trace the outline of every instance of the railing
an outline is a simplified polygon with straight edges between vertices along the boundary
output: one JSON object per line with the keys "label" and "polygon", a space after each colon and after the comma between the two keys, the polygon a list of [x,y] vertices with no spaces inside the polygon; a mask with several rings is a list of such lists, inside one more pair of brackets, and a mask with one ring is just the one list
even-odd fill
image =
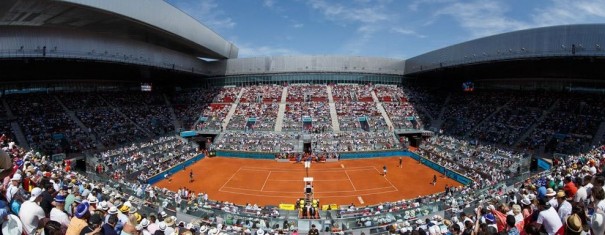
{"label": "railing", "polygon": [[184,66],[173,63],[164,62],[160,63],[156,62],[151,59],[146,57],[121,54],[108,54],[91,51],[86,52],[80,51],[58,50],[48,48],[45,53],[43,49],[29,49],[31,50],[24,49],[0,50],[0,58],[49,58],[72,59],[81,59],[103,61],[109,61],[113,62],[135,64],[182,71],[201,74],[204,73],[199,67],[194,67]]}

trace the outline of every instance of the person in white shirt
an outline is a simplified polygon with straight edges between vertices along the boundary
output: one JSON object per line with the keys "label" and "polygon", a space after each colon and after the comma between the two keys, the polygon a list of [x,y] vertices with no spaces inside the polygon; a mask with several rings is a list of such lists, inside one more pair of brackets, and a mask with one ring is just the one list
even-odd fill
{"label": "person in white shirt", "polygon": [[51,209],[50,216],[50,220],[52,220],[58,222],[62,225],[66,226],[67,227],[70,223],[70,219],[64,209],[65,203],[65,196],[59,195],[57,195],[54,199],[53,205],[56,206]]}
{"label": "person in white shirt", "polygon": [[564,191],[559,191],[557,194],[557,198],[559,206],[558,210],[559,218],[560,216],[562,222],[564,222],[568,219],[566,218],[571,215],[572,211],[572,206],[566,199],[566,195]]}
{"label": "person in white shirt", "polygon": [[10,203],[14,195],[18,192],[19,188],[19,183],[21,182],[22,176],[19,174],[14,174],[12,178],[11,179],[11,183],[9,187],[7,188],[6,192],[6,196],[7,202],[9,202]]}
{"label": "person in white shirt", "polygon": [[556,234],[559,229],[563,226],[563,224],[556,210],[544,199],[539,199],[539,208],[541,211],[539,212],[536,224],[540,227],[543,226],[548,235],[552,235]]}
{"label": "person in white shirt", "polygon": [[22,221],[24,232],[28,235],[34,234],[35,231],[39,224],[39,220],[45,218],[45,214],[44,210],[40,207],[38,203],[42,200],[41,193],[42,195],[42,188],[34,188],[32,190],[30,199],[24,202],[21,206],[19,213],[19,217]]}
{"label": "person in white shirt", "polygon": [[591,190],[593,186],[591,182],[593,176],[587,175],[583,178],[583,185],[579,188],[574,197],[574,202],[586,202],[588,198],[588,194],[590,190]]}

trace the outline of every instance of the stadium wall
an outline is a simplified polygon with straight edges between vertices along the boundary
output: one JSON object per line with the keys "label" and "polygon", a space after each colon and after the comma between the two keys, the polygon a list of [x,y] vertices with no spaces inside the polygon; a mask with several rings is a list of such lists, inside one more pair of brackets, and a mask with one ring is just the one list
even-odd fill
{"label": "stadium wall", "polygon": [[161,47],[136,41],[111,37],[87,32],[53,28],[35,27],[17,27],[5,26],[0,28],[0,58],[29,58],[33,57],[83,59],[145,65],[149,66],[203,74],[211,73],[209,65],[200,59]]}
{"label": "stadium wall", "polygon": [[[229,42],[206,26],[177,8],[162,0],[148,0],[143,2],[135,1],[113,0],[56,0],[60,2],[78,5],[83,7],[92,8],[99,11],[103,11],[138,22],[169,33],[186,40],[192,43],[205,48],[215,53],[218,59],[237,58],[238,53],[238,49],[234,44]],[[140,10],[142,6],[146,10]]]}
{"label": "stadium wall", "polygon": [[423,54],[406,60],[405,69],[405,74],[409,75],[418,72],[466,64],[485,63],[492,61],[511,60],[517,60],[546,57],[594,56],[605,57],[605,24],[586,24],[584,25],[568,25],[547,27],[523,30],[485,37],[450,46]]}
{"label": "stadium wall", "polygon": [[377,74],[404,75],[405,60],[371,57],[345,56],[275,56],[273,57],[260,57],[250,58],[232,59],[216,62],[214,66],[225,68],[224,76],[259,74],[302,73],[344,73]]}

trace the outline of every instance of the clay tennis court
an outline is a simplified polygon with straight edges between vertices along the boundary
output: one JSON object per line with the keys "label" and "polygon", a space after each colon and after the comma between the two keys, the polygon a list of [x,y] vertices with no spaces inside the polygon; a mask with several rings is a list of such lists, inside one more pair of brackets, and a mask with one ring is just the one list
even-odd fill
{"label": "clay tennis court", "polygon": [[[403,157],[403,168],[398,168],[399,162],[398,157],[356,160],[342,160],[338,162],[322,163],[313,163],[309,172],[309,176],[314,178],[313,184],[316,198],[320,200],[322,204],[340,204],[370,205],[383,202],[414,198],[423,195],[443,192],[446,184],[457,186],[462,185],[451,179],[442,177],[439,173],[407,157]],[[261,160],[215,157],[201,160],[172,176],[172,182],[165,180],[158,182],[155,186],[164,187],[176,191],[181,187],[185,187],[197,193],[204,192],[209,194],[209,198],[213,200],[233,202],[239,204],[251,203],[261,205],[277,205],[281,203],[293,203],[303,196],[304,186],[303,178],[306,174],[303,164],[277,162],[273,160]],[[194,182],[189,183],[189,173],[192,169],[194,176]],[[431,183],[434,175],[438,176],[437,183],[434,187]],[[387,176],[382,176],[382,167],[387,165]]]}

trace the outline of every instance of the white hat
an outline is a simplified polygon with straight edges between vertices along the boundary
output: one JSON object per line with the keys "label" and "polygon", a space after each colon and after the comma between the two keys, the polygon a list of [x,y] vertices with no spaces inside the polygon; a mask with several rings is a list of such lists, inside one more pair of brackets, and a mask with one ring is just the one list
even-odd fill
{"label": "white hat", "polygon": [[212,228],[208,231],[208,235],[216,235],[218,233],[218,229],[216,228]]}
{"label": "white hat", "polygon": [[167,227],[165,223],[164,222],[160,222],[159,224],[158,222],[158,229],[161,231],[165,231]]}
{"label": "white hat", "polygon": [[22,178],[23,177],[19,174],[14,174],[12,178],[10,179],[13,180],[20,181]]}
{"label": "white hat", "polygon": [[208,229],[209,228],[205,225],[202,225],[200,228],[200,233],[205,233]]}
{"label": "white hat", "polygon": [[546,196],[555,196],[557,194],[552,188],[548,188],[546,194]]}
{"label": "white hat", "polygon": [[116,206],[113,206],[109,208],[108,213],[108,214],[112,215],[113,214],[118,214],[118,210]]}
{"label": "white hat", "polygon": [[22,234],[23,230],[23,226],[18,217],[14,215],[10,214],[9,213],[8,217],[8,221],[4,222],[1,229],[2,230],[2,234]]}
{"label": "white hat", "polygon": [[33,188],[31,192],[31,197],[30,195],[29,201],[34,201],[41,195],[42,191],[42,189],[37,187],[35,188]]}
{"label": "white hat", "polygon": [[264,235],[265,231],[264,233],[264,230],[260,229],[259,228],[256,232],[257,235]]}
{"label": "white hat", "polygon": [[141,220],[140,225],[143,227],[147,227],[149,225],[149,221],[145,218]]}
{"label": "white hat", "polygon": [[98,199],[94,196],[92,194],[88,194],[90,195],[87,198],[87,199],[90,204],[94,204],[98,203]]}
{"label": "white hat", "polygon": [[591,230],[595,232],[594,234],[603,234],[605,231],[605,214],[604,214],[601,212],[596,212],[591,216],[590,223]]}
{"label": "white hat", "polygon": [[107,202],[105,201],[100,201],[98,205],[101,210],[105,211],[109,209],[109,206]]}

